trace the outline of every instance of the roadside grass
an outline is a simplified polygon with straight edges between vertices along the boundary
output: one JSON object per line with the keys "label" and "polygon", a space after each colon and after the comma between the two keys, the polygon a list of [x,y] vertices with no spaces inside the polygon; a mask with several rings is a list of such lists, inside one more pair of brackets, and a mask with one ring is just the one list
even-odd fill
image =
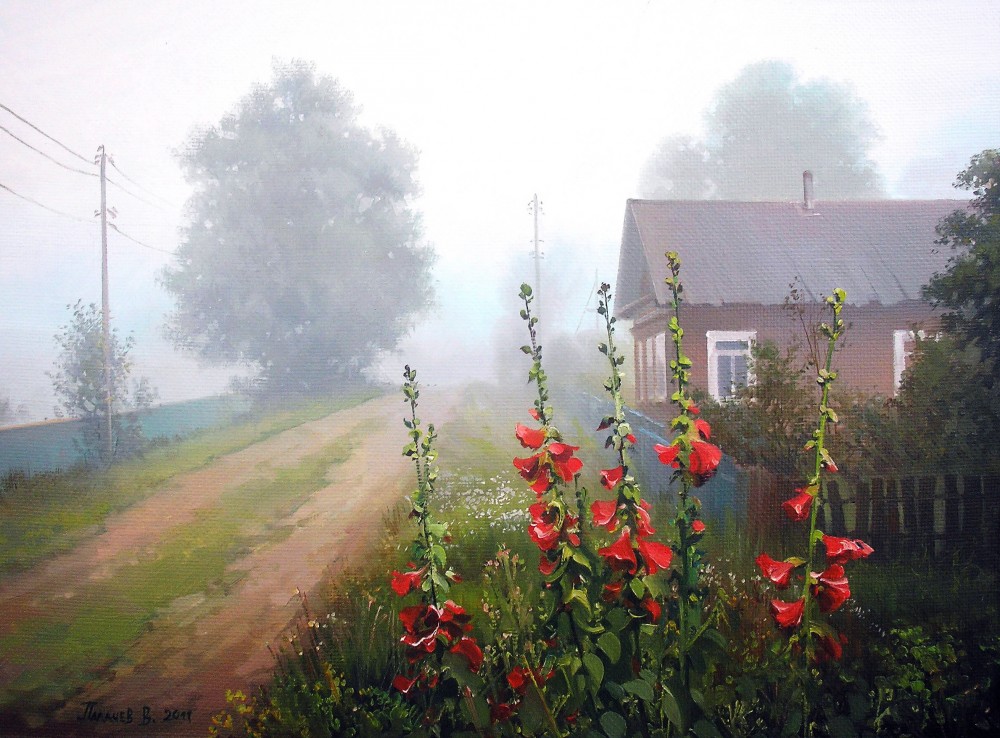
{"label": "roadside grass", "polygon": [[84,537],[98,529],[108,515],[126,508],[145,498],[159,485],[177,475],[202,468],[218,457],[235,452],[289,429],[361,403],[382,393],[378,389],[368,389],[337,398],[325,398],[303,402],[289,409],[273,410],[234,425],[201,431],[185,439],[154,446],[140,457],[124,461],[104,470],[74,469],[58,473],[43,473],[28,477],[14,473],[0,481],[0,575],[24,570],[46,557],[69,550]]}
{"label": "roadside grass", "polygon": [[352,447],[348,439],[341,439],[294,466],[275,470],[273,477],[252,481],[224,493],[216,506],[199,511],[193,521],[178,527],[164,544],[147,551],[129,553],[113,563],[108,579],[77,584],[69,597],[54,596],[42,611],[0,642],[9,669],[18,670],[18,675],[0,691],[0,711],[28,709],[40,715],[51,714],[51,709],[66,700],[79,686],[100,678],[107,668],[125,658],[130,645],[154,625],[158,616],[181,597],[201,596],[209,599],[223,594],[244,575],[233,563],[253,548],[282,539],[293,530],[279,524],[326,484],[329,467],[347,461]]}

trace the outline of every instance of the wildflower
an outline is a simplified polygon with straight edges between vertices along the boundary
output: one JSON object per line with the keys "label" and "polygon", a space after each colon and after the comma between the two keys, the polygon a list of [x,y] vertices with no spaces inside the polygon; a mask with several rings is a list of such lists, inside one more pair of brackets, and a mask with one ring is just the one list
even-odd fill
{"label": "wildflower", "polygon": [[529,506],[529,511],[532,517],[531,523],[528,529],[529,536],[541,551],[548,551],[554,548],[559,541],[561,530],[555,525],[558,521],[558,508],[542,501]]}
{"label": "wildflower", "polygon": [[711,432],[710,426],[708,422],[699,418],[694,421],[694,425],[701,438],[706,441],[710,440]]}
{"label": "wildflower", "polygon": [[717,446],[701,441],[695,441],[691,442],[692,449],[689,464],[689,471],[696,477],[695,486],[700,486],[713,476],[721,460],[721,451]]}
{"label": "wildflower", "polygon": [[859,539],[852,539],[823,535],[822,541],[826,549],[826,557],[831,563],[842,564],[854,560],[868,557],[874,551],[869,545]]}
{"label": "wildflower", "polygon": [[618,509],[618,505],[616,500],[597,500],[591,504],[591,509],[593,524],[599,527],[605,527],[609,532],[613,532],[617,527],[618,523],[616,513]]}
{"label": "wildflower", "polygon": [[641,601],[641,606],[650,614],[652,622],[658,622],[661,615],[662,609],[659,603],[654,599],[648,595]]}
{"label": "wildflower", "polygon": [[672,558],[672,551],[670,547],[664,544],[645,540],[640,537],[638,541],[638,548],[646,566],[647,573],[651,575],[660,569],[665,569],[669,568]]}
{"label": "wildflower", "polygon": [[848,581],[844,575],[844,568],[839,564],[833,564],[820,574],[813,573],[813,578],[817,579],[816,584],[811,586],[811,592],[816,599],[821,612],[832,612],[838,610],[851,595]]}
{"label": "wildflower", "polygon": [[483,662],[483,654],[475,639],[470,637],[463,637],[449,650],[453,653],[457,653],[465,657],[468,661],[470,670],[477,674]]}
{"label": "wildflower", "polygon": [[665,446],[661,444],[655,444],[653,448],[658,455],[660,463],[678,468],[679,464],[677,457],[680,449],[677,445]]}
{"label": "wildflower", "polygon": [[817,642],[819,647],[815,654],[816,662],[823,663],[832,660],[839,660],[842,656],[843,650],[842,646],[847,643],[847,637],[843,634],[839,634],[838,638],[834,638],[828,635],[822,635],[818,637]]}
{"label": "wildflower", "polygon": [[548,447],[548,452],[554,469],[564,482],[571,482],[576,474],[584,466],[581,460],[573,456],[573,453],[580,448],[557,442],[551,443]]}
{"label": "wildflower", "polygon": [[402,573],[396,570],[392,572],[391,588],[401,597],[404,596],[412,590],[420,588],[422,577],[427,568],[426,566],[421,569]]}
{"label": "wildflower", "polygon": [[516,438],[519,440],[523,447],[535,450],[539,449],[545,441],[545,433],[544,429],[533,429],[518,423],[515,429]]}
{"label": "wildflower", "polygon": [[405,695],[409,694],[417,682],[417,677],[410,678],[400,674],[394,677],[392,684],[393,688]]}
{"label": "wildflower", "polygon": [[789,562],[781,562],[773,560],[768,554],[762,553],[755,560],[765,578],[769,580],[779,589],[784,589],[789,587],[791,574],[796,564]]}
{"label": "wildflower", "polygon": [[613,469],[602,470],[600,473],[601,484],[608,490],[613,490],[621,480],[623,476],[623,466],[619,466]]}
{"label": "wildflower", "polygon": [[797,522],[804,520],[808,517],[814,497],[806,490],[809,488],[796,488],[797,495],[782,503],[782,508],[790,520]]}
{"label": "wildflower", "polygon": [[624,527],[620,538],[614,543],[607,547],[598,550],[598,554],[604,557],[609,567],[614,571],[626,571],[630,574],[635,574],[637,567],[635,552],[631,544],[629,527]]}
{"label": "wildflower", "polygon": [[804,608],[804,599],[801,598],[790,603],[777,599],[772,600],[770,604],[770,611],[778,626],[784,628],[794,628],[799,626],[802,620]]}
{"label": "wildflower", "polygon": [[696,520],[691,523],[692,532],[696,534],[701,534],[705,531],[706,527],[703,521],[699,520]]}
{"label": "wildflower", "polygon": [[551,671],[546,674],[542,674],[540,670],[536,669],[529,670],[520,666],[515,666],[507,676],[507,682],[514,691],[524,696],[529,684],[533,681],[539,685],[543,684],[554,675],[554,671]]}

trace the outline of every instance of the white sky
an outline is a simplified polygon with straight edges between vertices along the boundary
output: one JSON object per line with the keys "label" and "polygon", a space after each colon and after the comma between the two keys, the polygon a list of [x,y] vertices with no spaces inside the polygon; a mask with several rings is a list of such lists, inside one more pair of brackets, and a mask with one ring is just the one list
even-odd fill
{"label": "white sky", "polygon": [[[352,90],[368,124],[389,126],[420,150],[419,175],[426,237],[438,251],[439,309],[406,346],[407,361],[431,347],[441,355],[430,367],[442,377],[445,358],[475,374],[489,365],[484,345],[498,317],[516,311],[516,300],[498,285],[534,277],[529,255],[532,226],[525,206],[537,190],[544,203],[545,269],[567,270],[580,281],[580,305],[559,318],[572,329],[579,322],[595,271],[613,283],[625,199],[636,194],[638,172],[659,139],[673,133],[700,134],[702,112],[717,88],[750,63],[771,57],[789,61],[804,79],[823,76],[854,85],[885,136],[874,153],[893,197],[951,197],[951,180],[974,152],[1000,144],[1000,4],[993,2],[655,2],[271,2],[251,0],[172,2],[0,0],[0,102],[89,158],[103,142],[126,174],[174,205],[157,209],[109,188],[122,230],[166,252],[176,247],[181,205],[189,194],[172,154],[196,124],[215,124],[255,83],[270,78],[272,59],[305,58]],[[54,357],[53,335],[68,316],[66,304],[101,297],[98,227],[61,218],[0,191],[0,395],[29,404],[36,418],[51,414],[50,382],[45,375]],[[120,329],[136,333],[138,371],[149,376],[165,401],[197,396],[222,387],[232,370],[204,368],[174,353],[159,332],[171,302],[156,281],[169,256],[111,235],[111,292],[113,312]],[[62,170],[0,132],[0,183],[59,210],[89,219],[99,203],[96,180]],[[0,110],[0,124],[72,166],[84,166]]]}

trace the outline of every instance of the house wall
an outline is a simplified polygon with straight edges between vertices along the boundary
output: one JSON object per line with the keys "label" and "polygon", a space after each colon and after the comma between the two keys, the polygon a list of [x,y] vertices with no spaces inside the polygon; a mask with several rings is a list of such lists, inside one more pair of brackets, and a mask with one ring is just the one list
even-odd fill
{"label": "house wall", "polygon": [[[869,394],[892,396],[895,391],[894,358],[894,331],[916,329],[931,333],[938,330],[939,322],[933,310],[926,302],[914,300],[887,306],[872,303],[863,306],[845,305],[842,316],[848,328],[834,359],[834,369],[838,371],[838,385]],[[799,357],[806,358],[804,325],[814,325],[822,321],[830,322],[831,313],[825,304],[809,303],[801,307],[802,317],[783,305],[729,304],[720,306],[704,305],[682,305],[680,318],[684,333],[684,350],[694,363],[691,372],[693,387],[707,390],[708,331],[756,331],[758,341],[772,341],[784,348],[796,342],[800,347]],[[635,344],[634,366],[638,410],[661,421],[673,415],[669,405],[670,383],[668,363],[673,350],[668,333],[665,360],[657,361],[657,368],[667,372],[666,397],[662,399],[646,399],[641,387],[652,388],[652,360],[645,354],[646,339],[664,331],[670,312],[664,308],[653,308],[634,321],[632,331]]]}

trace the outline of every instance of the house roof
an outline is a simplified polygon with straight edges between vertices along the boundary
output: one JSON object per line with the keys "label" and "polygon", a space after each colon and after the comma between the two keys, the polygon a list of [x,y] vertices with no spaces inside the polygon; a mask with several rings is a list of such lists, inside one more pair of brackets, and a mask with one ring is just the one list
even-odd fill
{"label": "house roof", "polygon": [[810,211],[798,203],[710,201],[668,201],[631,199],[627,201],[617,282],[617,315],[631,319],[653,300],[660,306],[668,303],[666,251],[678,251],[682,264],[681,276],[688,304],[756,303],[781,305],[793,280],[810,299],[819,300],[837,286],[846,290],[849,304],[874,302],[886,305],[921,298],[921,288],[933,274],[944,270],[952,252],[936,244],[935,228],[941,218],[968,204],[960,200],[907,201],[903,200],[817,202]]}

